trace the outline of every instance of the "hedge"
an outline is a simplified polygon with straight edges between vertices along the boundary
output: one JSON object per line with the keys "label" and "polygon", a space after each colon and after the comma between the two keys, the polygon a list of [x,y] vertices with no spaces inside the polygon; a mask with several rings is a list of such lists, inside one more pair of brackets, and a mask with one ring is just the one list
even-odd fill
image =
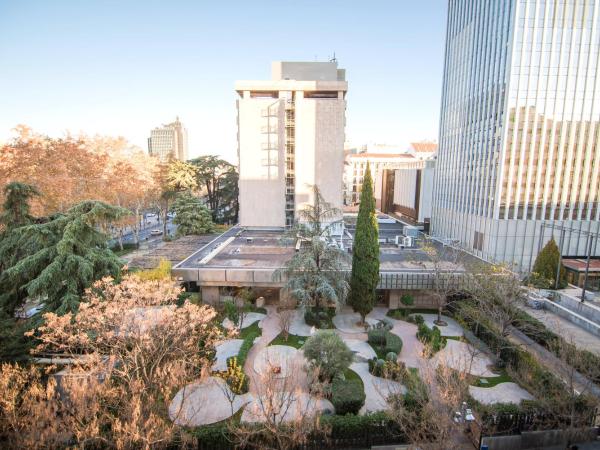
{"label": "hedge", "polygon": [[362,381],[356,380],[345,380],[335,379],[332,384],[332,396],[331,400],[337,415],[358,414],[359,410],[364,404],[366,398]]}
{"label": "hedge", "polygon": [[[356,448],[357,444],[361,448],[384,444],[402,444],[407,442],[406,436],[402,432],[399,426],[384,412],[377,412],[364,415],[327,415],[321,416],[320,423],[331,431],[325,439],[313,439],[309,437],[306,445],[312,448]],[[227,450],[236,448],[234,444],[235,439],[229,431],[226,423],[222,422],[217,424],[209,425],[196,428],[192,431],[192,435],[199,439],[198,449],[203,450]]]}
{"label": "hedge", "polygon": [[249,332],[244,339],[239,351],[237,358],[238,365],[243,368],[247,357],[248,353],[252,347],[255,339],[261,335],[261,330],[254,330]]}
{"label": "hedge", "polygon": [[332,321],[332,318],[335,314],[335,308],[327,308],[316,311],[311,308],[307,308],[304,315],[304,319],[307,325],[312,326],[323,329],[330,329],[334,328]]}
{"label": "hedge", "polygon": [[392,352],[398,355],[402,349],[403,343],[400,337],[388,331],[385,334],[385,345],[384,350],[386,354]]}
{"label": "hedge", "polygon": [[383,357],[388,353],[393,352],[397,354],[400,354],[403,344],[401,338],[393,333],[382,328],[376,328],[378,329],[373,329],[368,332],[368,343],[372,345]]}

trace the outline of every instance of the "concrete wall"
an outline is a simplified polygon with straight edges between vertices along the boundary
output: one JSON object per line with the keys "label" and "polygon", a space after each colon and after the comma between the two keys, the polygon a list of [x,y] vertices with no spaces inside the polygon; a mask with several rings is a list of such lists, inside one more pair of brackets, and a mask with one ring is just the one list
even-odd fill
{"label": "concrete wall", "polygon": [[[318,185],[325,200],[341,209],[343,204],[343,177],[344,159],[343,148],[345,136],[344,132],[346,103],[343,98],[325,99],[303,98],[302,93],[297,93],[295,105],[296,112],[295,181],[296,216],[308,204],[312,203],[312,185]],[[343,97],[341,90],[339,96]]]}
{"label": "concrete wall", "polygon": [[594,322],[600,325],[600,308],[593,305],[588,302],[584,302],[582,303],[580,299],[571,296],[561,292],[558,292],[560,298],[559,303],[566,308],[584,317],[589,320]]}
{"label": "concrete wall", "polygon": [[343,80],[345,78],[339,78],[339,73],[336,62],[298,62],[276,61],[272,63],[272,80],[282,80],[286,79],[293,80],[324,80],[334,81],[339,79]]}
{"label": "concrete wall", "polygon": [[[390,290],[389,301],[389,309],[404,308],[438,309],[430,290]],[[413,306],[405,306],[400,300],[403,294],[409,294],[413,296],[414,302]]]}
{"label": "concrete wall", "polygon": [[201,290],[203,303],[212,305],[216,305],[219,303],[220,299],[219,291],[219,287],[213,286],[202,286]]}
{"label": "concrete wall", "polygon": [[[242,226],[257,227],[285,227],[285,204],[284,139],[283,102],[272,98],[248,98],[245,93],[244,98],[238,100],[238,134],[240,179],[239,180],[239,221]],[[275,126],[279,132],[275,135],[270,135],[271,142],[277,140],[277,152],[269,152],[273,161],[275,157],[278,161],[277,166],[266,166],[263,160],[267,158],[268,152],[263,150],[263,146],[267,141],[267,135],[260,130],[267,125],[267,120],[261,113],[270,106],[278,112],[278,118],[269,119],[271,126]],[[273,103],[281,105],[273,107]]]}

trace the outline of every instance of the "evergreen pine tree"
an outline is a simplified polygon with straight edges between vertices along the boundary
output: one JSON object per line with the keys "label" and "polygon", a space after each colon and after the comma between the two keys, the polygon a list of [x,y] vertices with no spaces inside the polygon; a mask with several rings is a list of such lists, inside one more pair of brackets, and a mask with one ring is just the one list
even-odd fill
{"label": "evergreen pine tree", "polygon": [[39,195],[37,188],[31,185],[19,182],[11,182],[4,187],[5,200],[3,204],[3,209],[0,215],[0,222],[6,230],[29,224],[33,222],[33,218],[30,214],[30,199],[34,196]]}
{"label": "evergreen pine tree", "polygon": [[376,293],[376,287],[379,280],[379,241],[378,228],[371,174],[368,162],[367,164],[360,199],[360,203],[353,249],[352,271],[350,285],[349,303],[355,312],[358,312],[361,316],[363,323],[367,314],[372,310],[375,303]]}
{"label": "evergreen pine tree", "polygon": [[215,228],[210,211],[202,203],[200,199],[187,192],[178,195],[173,205],[172,210],[176,214],[173,222],[178,226],[177,231],[177,236],[196,235],[213,232]]}
{"label": "evergreen pine tree", "polygon": [[64,214],[56,214],[44,222],[17,227],[4,234],[0,244],[0,261],[2,261],[2,272],[0,276],[0,307],[11,316],[27,297],[44,301],[45,310],[63,313],[77,310],[80,298],[86,288],[90,287],[95,281],[105,276],[118,277],[123,263],[107,246],[108,236],[101,231],[102,226],[127,214],[126,210],[97,201],[84,201],[72,207]]}
{"label": "evergreen pine tree", "polygon": [[[533,278],[536,284],[542,287],[555,287],[555,282],[557,269],[560,259],[560,251],[554,239],[552,237],[540,252],[537,257],[533,267]],[[559,279],[559,287],[566,287],[566,275],[564,267],[561,263]]]}

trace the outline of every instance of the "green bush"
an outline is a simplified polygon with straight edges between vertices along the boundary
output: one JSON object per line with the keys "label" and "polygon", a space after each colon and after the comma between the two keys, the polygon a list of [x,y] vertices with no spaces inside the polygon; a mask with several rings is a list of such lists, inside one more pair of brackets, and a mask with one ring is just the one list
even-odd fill
{"label": "green bush", "polygon": [[385,334],[385,330],[383,329],[373,329],[368,331],[368,343],[374,346],[381,346],[385,345],[385,341],[386,339]]}
{"label": "green bush", "polygon": [[446,338],[441,335],[441,332],[437,326],[435,326],[431,330],[424,322],[418,325],[417,337],[422,343],[430,345],[430,350],[431,352],[430,357],[435,353],[445,347],[447,341]]}
{"label": "green bush", "polygon": [[324,310],[315,311],[314,308],[306,308],[304,315],[304,319],[307,325],[316,327],[322,329],[329,329],[333,328],[332,318],[335,314],[335,308],[327,308]]}
{"label": "green bush", "polygon": [[398,354],[402,353],[401,352],[403,343],[400,337],[388,331],[385,334],[385,343],[384,352],[387,354],[391,352]]}
{"label": "green bush", "polygon": [[243,368],[246,359],[248,354],[254,343],[254,340],[261,335],[261,330],[260,329],[256,330],[253,330],[248,333],[244,339],[237,357],[237,362],[239,366]]}
{"label": "green bush", "polygon": [[323,380],[331,380],[337,375],[345,371],[349,367],[353,360],[354,354],[337,334],[332,331],[320,331],[309,337],[304,345],[304,355],[312,368],[318,368],[320,376]]}
{"label": "green bush", "polygon": [[332,384],[332,395],[331,402],[335,408],[336,414],[340,415],[351,414],[358,414],[359,410],[364,404],[366,398],[362,382],[358,380],[343,380],[335,379]]}
{"label": "green bush", "polygon": [[394,352],[390,352],[386,354],[386,360],[389,361],[397,361],[398,355],[398,354]]}
{"label": "green bush", "polygon": [[422,315],[418,314],[414,316],[413,316],[416,324],[419,325],[424,323],[424,319]]}

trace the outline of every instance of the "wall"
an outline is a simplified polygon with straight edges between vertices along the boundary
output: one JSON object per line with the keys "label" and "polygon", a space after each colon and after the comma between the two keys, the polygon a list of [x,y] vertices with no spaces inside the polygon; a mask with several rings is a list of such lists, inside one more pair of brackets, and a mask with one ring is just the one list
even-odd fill
{"label": "wall", "polygon": [[[430,290],[390,290],[389,299],[389,309],[404,308],[435,309],[437,309],[437,305],[434,300]],[[409,294],[413,296],[414,302],[412,306],[408,307],[403,304],[400,299],[403,294]]]}
{"label": "wall", "polygon": [[258,227],[285,227],[285,197],[283,135],[283,103],[280,102],[279,120],[270,120],[276,123],[278,130],[278,166],[269,169],[263,165],[261,160],[267,156],[267,152],[261,149],[267,135],[261,132],[261,128],[267,124],[267,119],[263,117],[260,112],[279,100],[275,99],[244,98],[238,100],[238,121],[240,176],[239,185],[239,201],[240,207],[239,218],[241,226]]}
{"label": "wall", "polygon": [[331,99],[305,99],[298,91],[295,104],[296,114],[295,178],[296,214],[308,204],[312,203],[312,185],[318,185],[325,200],[331,203],[336,207],[341,209],[343,204],[343,170],[344,160],[343,147],[344,143],[345,109],[346,103],[343,98]]}
{"label": "wall", "polygon": [[[523,432],[519,435],[508,436],[486,437],[482,438],[482,444],[487,445],[489,450],[538,450],[549,448],[565,448],[566,442],[566,432],[561,430],[549,430],[545,431],[539,431]],[[578,437],[575,441],[580,443],[587,442],[593,442],[597,436],[597,429],[591,429],[580,430]]]}

